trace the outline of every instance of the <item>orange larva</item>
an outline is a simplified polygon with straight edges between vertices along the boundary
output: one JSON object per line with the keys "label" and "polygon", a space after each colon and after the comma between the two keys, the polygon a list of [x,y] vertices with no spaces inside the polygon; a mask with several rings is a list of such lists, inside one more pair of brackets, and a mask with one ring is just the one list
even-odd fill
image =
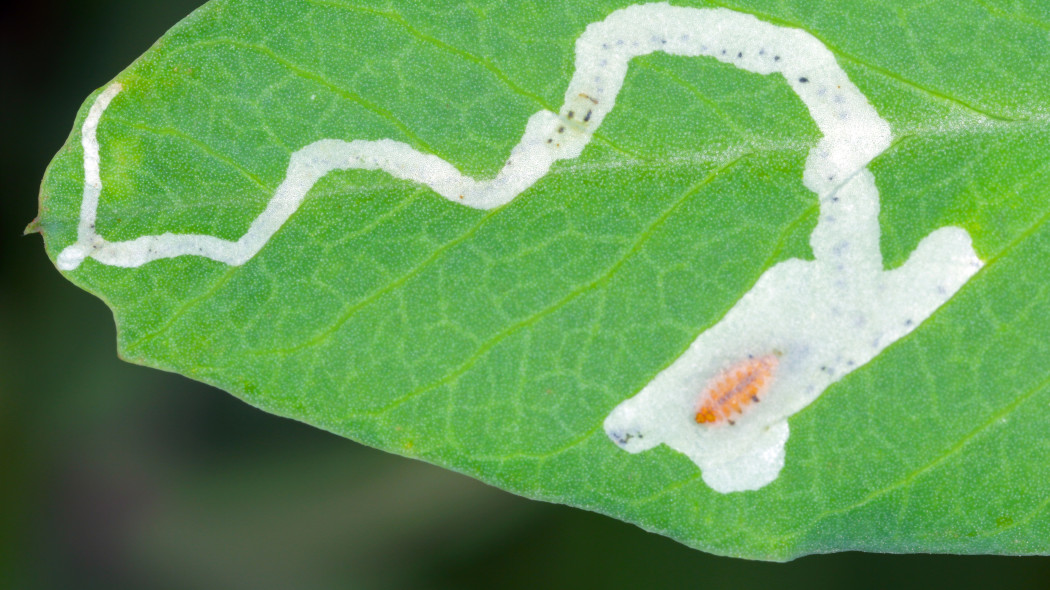
{"label": "orange larva", "polygon": [[779,361],[775,353],[760,357],[750,356],[746,359],[733,365],[708,382],[701,396],[701,402],[695,417],[696,422],[702,424],[712,424],[724,421],[733,424],[732,416],[743,412],[743,408],[751,403],[760,401],[760,397],[768,387]]}

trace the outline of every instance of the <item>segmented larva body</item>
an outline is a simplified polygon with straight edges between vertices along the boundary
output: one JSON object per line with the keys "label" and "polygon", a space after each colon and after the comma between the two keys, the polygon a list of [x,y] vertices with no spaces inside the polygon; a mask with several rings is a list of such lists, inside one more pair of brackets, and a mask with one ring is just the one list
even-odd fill
{"label": "segmented larva body", "polygon": [[733,365],[708,382],[700,398],[700,405],[695,416],[696,422],[702,424],[716,424],[724,421],[734,425],[732,417],[743,412],[744,407],[754,402],[758,402],[768,388],[779,360],[775,353],[759,357],[750,356],[746,359]]}

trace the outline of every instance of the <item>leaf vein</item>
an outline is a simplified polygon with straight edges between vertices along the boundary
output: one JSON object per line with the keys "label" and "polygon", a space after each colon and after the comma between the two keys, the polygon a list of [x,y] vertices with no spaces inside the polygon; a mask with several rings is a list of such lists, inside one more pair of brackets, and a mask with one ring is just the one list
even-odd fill
{"label": "leaf vein", "polygon": [[453,381],[465,373],[500,342],[520,330],[534,324],[558,310],[582,295],[595,289],[609,281],[625,263],[641,250],[642,245],[654,235],[658,227],[683,205],[688,198],[713,181],[719,175],[726,172],[744,161],[752,153],[748,152],[733,159],[709,174],[703,179],[686,190],[639,235],[628,251],[596,278],[575,289],[553,304],[526,318],[510,326],[479,346],[478,350],[457,367],[440,379],[410,392],[377,409],[361,414],[363,416],[377,416],[385,414],[412,399],[426,392]]}
{"label": "leaf vein", "polygon": [[830,518],[861,508],[883,496],[906,486],[927,473],[944,464],[963,451],[966,446],[1017,410],[1020,406],[1050,386],[1050,373],[1034,386],[992,414],[984,421],[934,458],[891,484],[872,491],[858,501],[843,507],[823,512],[810,520],[805,528],[790,534],[780,537],[780,541],[794,540],[807,534],[817,528],[820,523]]}

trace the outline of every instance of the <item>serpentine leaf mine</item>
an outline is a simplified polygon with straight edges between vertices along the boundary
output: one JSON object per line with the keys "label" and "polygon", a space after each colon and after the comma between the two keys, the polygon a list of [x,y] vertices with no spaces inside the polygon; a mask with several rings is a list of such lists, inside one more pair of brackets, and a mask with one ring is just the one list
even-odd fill
{"label": "serpentine leaf mine", "polygon": [[879,193],[867,164],[890,146],[891,129],[836,62],[832,53],[812,35],[727,9],[695,9],[656,3],[630,6],[588,26],[575,45],[576,67],[559,113],[541,111],[528,118],[521,139],[493,180],[477,180],[464,175],[449,162],[394,140],[319,139],[292,154],[284,179],[267,205],[235,242],[210,235],[166,233],[112,243],[99,234],[96,213],[102,190],[97,129],[104,113],[123,89],[117,82],[98,95],[83,124],[84,184],[77,241],[62,250],[56,263],[61,270],[75,270],[87,257],[107,265],[132,268],[160,259],[187,255],[202,256],[237,267],[256,255],[297,209],[313,186],[331,170],[357,169],[382,170],[395,177],[424,184],[451,202],[487,210],[509,203],[548,173],[556,161],[578,157],[614,106],[632,58],[656,52],[679,56],[712,58],[756,74],[781,76],[805,105],[823,136],[808,154],[802,183],[819,198],[820,218],[810,239],[814,260],[788,260],[772,266],[717,324],[699,335],[682,356],[670,363],[643,389],[611,410],[604,422],[605,433],[620,447],[634,454],[664,444],[684,454],[700,468],[706,484],[721,493],[759,489],[775,480],[784,466],[789,417],[814,401],[825,389],[913,330],[948,299],[982,266],[964,229],[943,227],[925,237],[901,268],[884,270],[879,247]]}

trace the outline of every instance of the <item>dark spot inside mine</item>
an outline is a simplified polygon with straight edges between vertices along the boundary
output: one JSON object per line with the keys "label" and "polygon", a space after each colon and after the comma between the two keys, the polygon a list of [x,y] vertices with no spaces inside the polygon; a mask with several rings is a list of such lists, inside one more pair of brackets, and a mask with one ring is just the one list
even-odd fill
{"label": "dark spot inside mine", "polygon": [[737,58],[741,58],[743,57],[743,53],[742,52],[738,52]]}
{"label": "dark spot inside mine", "polygon": [[564,126],[560,126],[557,131],[559,133],[563,133],[565,129],[565,127]]}
{"label": "dark spot inside mine", "polygon": [[587,113],[583,119],[584,122],[588,122],[590,119],[592,114],[592,110],[588,110],[588,112]]}
{"label": "dark spot inside mine", "polygon": [[549,138],[547,141],[548,145],[549,144],[553,142],[553,139]]}
{"label": "dark spot inside mine", "polygon": [[808,78],[804,77],[800,77],[799,80],[799,82],[804,83],[808,83]]}
{"label": "dark spot inside mine", "polygon": [[722,55],[726,55],[727,53],[727,52],[724,48],[721,52]]}
{"label": "dark spot inside mine", "polygon": [[574,116],[574,111],[569,111],[567,115],[567,118],[572,119]]}
{"label": "dark spot inside mine", "polygon": [[777,56],[774,56],[774,61],[780,61],[780,59],[781,59],[779,55],[775,55]]}

